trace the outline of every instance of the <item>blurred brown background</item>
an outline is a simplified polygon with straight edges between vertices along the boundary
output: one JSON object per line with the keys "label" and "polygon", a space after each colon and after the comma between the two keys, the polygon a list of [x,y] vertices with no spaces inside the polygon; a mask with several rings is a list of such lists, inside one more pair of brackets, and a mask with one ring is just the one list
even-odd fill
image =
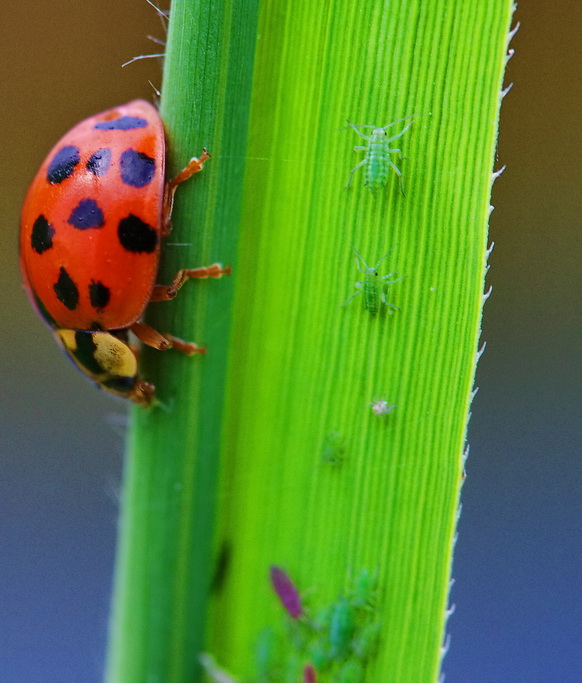
{"label": "blurred brown background", "polygon": [[[478,371],[478,392],[469,433],[471,448],[454,570],[456,613],[448,624],[453,639],[444,666],[448,682],[582,681],[580,570],[582,555],[581,531],[580,320],[580,199],[582,135],[580,125],[582,4],[573,0],[529,0],[515,13],[522,26],[511,46],[516,50],[505,80],[516,84],[503,105],[497,166],[509,165],[494,189],[491,237],[496,243],[488,279],[495,292],[486,305],[483,337],[489,344]],[[23,0],[3,6],[4,34],[0,75],[3,86],[0,158],[1,222],[0,368],[2,372],[0,430],[0,682],[98,682],[102,676],[122,457],[125,405],[97,392],[66,362],[31,309],[21,288],[17,254],[18,214],[27,185],[49,148],[79,119],[135,97],[151,98],[161,79],[159,60],[145,60],[121,69],[121,64],[136,55],[160,51],[145,35],[165,36],[159,18],[145,0],[35,2]]]}

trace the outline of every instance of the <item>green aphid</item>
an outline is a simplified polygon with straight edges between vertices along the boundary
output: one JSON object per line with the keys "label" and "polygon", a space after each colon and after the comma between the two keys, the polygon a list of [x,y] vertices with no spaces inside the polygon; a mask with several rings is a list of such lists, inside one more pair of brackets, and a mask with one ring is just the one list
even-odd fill
{"label": "green aphid", "polygon": [[[359,145],[354,147],[355,152],[365,151],[365,158],[353,168],[350,174],[346,188],[350,185],[354,173],[359,167],[364,167],[364,185],[368,187],[374,196],[378,190],[386,187],[391,168],[399,178],[401,191],[404,196],[401,170],[392,162],[390,155],[397,154],[402,157],[401,149],[390,147],[390,143],[399,138],[412,126],[413,122],[409,123],[401,132],[391,137],[387,136],[386,129],[401,122],[419,115],[415,114],[403,118],[381,127],[373,125],[356,125],[347,120],[348,126],[352,128],[363,138],[367,141],[367,145]],[[360,129],[372,129],[371,135],[364,134]]]}
{"label": "green aphid", "polygon": [[378,576],[378,571],[371,573],[369,569],[363,568],[353,582],[349,595],[351,603],[354,607],[360,608],[373,609],[376,601],[376,591]]}
{"label": "green aphid", "polygon": [[344,659],[349,653],[350,646],[355,628],[355,617],[354,610],[348,599],[342,598],[334,605],[330,615],[329,630],[330,657],[335,660]]}
{"label": "green aphid", "polygon": [[388,256],[388,252],[372,267],[369,266],[355,247],[354,248],[358,270],[365,275],[363,280],[355,283],[355,287],[359,290],[347,299],[342,306],[345,306],[355,297],[363,293],[364,301],[364,309],[368,311],[371,315],[376,315],[382,304],[392,309],[399,310],[398,307],[388,302],[386,298],[385,287],[396,283],[404,279],[405,276],[392,280],[389,279],[395,274],[393,272],[383,276],[379,276],[378,269],[383,260]]}
{"label": "green aphid", "polygon": [[333,431],[326,435],[322,455],[322,460],[327,463],[333,465],[338,465],[342,463],[345,457],[346,445],[346,441],[338,431]]}

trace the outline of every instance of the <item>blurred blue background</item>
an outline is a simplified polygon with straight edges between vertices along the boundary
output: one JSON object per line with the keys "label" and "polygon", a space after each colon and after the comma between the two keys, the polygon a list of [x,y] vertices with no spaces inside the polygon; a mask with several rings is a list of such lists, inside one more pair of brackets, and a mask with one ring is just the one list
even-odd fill
{"label": "blurred blue background", "polygon": [[[453,573],[456,582],[450,598],[457,608],[448,625],[452,643],[444,664],[447,683],[582,682],[581,520],[582,432],[580,417],[580,307],[581,259],[580,204],[582,135],[580,126],[582,5],[572,0],[531,0],[516,11],[522,26],[511,46],[516,50],[505,80],[516,84],[503,104],[497,167],[507,163],[508,169],[494,187],[491,238],[496,244],[488,280],[495,292],[485,307],[483,338],[489,343],[478,369],[476,398],[468,435],[471,446]],[[145,60],[121,69],[120,64],[132,57],[160,50],[145,35],[165,36],[157,14],[144,0],[41,3],[24,0],[3,6],[4,41],[0,75],[3,84],[0,169],[2,229],[0,320],[2,385],[0,396],[0,682],[5,683],[96,683],[102,676],[113,563],[123,445],[124,405],[94,390],[63,358],[32,312],[21,287],[16,251],[18,216],[25,189],[49,147],[80,118],[135,97],[152,98],[150,81],[159,86],[161,73],[158,60]]]}

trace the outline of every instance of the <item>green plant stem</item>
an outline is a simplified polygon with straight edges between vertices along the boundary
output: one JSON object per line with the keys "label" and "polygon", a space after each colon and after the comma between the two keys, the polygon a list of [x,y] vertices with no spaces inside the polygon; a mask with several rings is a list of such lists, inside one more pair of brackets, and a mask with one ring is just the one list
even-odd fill
{"label": "green plant stem", "polygon": [[[191,281],[181,290],[175,302],[156,304],[148,309],[147,319],[154,327],[207,346],[208,356],[187,358],[174,351],[159,353],[144,348],[141,367],[144,377],[155,384],[161,405],[148,411],[133,409],[128,441],[107,672],[108,683],[130,683],[142,681],[183,682],[196,680],[204,638],[207,599],[214,563],[213,529],[215,520],[219,443],[233,281],[225,276],[219,280]],[[244,155],[239,148],[245,145],[256,26],[256,2],[174,0],[172,4],[160,108],[167,130],[169,175],[174,175],[206,146],[212,154],[203,171],[178,189],[173,217],[173,230],[164,247],[159,281],[167,283],[180,268],[207,265],[217,261],[232,263],[236,255],[237,228],[240,214]]]}
{"label": "green plant stem", "polygon": [[[378,577],[375,623],[382,626],[377,649],[365,664],[369,681],[434,681],[439,672],[467,421],[476,363],[486,266],[490,187],[511,5],[508,0],[399,0],[392,2],[281,0],[248,3],[174,1],[160,107],[168,129],[172,174],[205,145],[213,155],[203,172],[177,195],[173,232],[164,251],[161,280],[168,281],[179,268],[221,261],[237,265],[232,279],[188,283],[175,302],[153,306],[147,318],[155,327],[209,345],[208,357],[191,359],[144,350],[143,375],[156,384],[163,408],[133,414],[125,476],[108,673],[109,683],[198,680],[197,660],[204,649],[221,664],[252,681],[258,678],[253,649],[264,627],[278,628],[284,637],[272,663],[271,680],[297,679],[293,667],[309,658],[284,628],[286,618],[268,583],[269,565],[283,566],[315,607],[331,605],[347,592],[351,576],[364,568]],[[416,113],[414,126],[398,142],[406,159],[393,158],[403,172],[405,198],[393,173],[385,190],[372,195],[357,170],[347,191],[344,187],[351,169],[363,158],[350,149],[366,143],[344,122],[380,126]],[[354,245],[372,265],[391,249],[382,267],[407,278],[388,288],[388,299],[401,310],[370,315],[359,296],[342,308],[362,274],[355,268]],[[209,614],[207,602],[216,556],[224,558]],[[390,415],[374,415],[369,403],[382,398],[397,406]],[[348,659],[328,664],[334,676]]]}

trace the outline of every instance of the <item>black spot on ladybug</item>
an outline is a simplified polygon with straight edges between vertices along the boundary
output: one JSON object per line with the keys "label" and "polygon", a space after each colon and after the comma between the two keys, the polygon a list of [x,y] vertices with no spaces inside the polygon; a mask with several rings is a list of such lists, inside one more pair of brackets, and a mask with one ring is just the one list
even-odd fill
{"label": "black spot on ladybug", "polygon": [[104,218],[103,213],[96,202],[91,199],[82,199],[73,210],[68,220],[69,224],[80,230],[101,228],[104,224]]}
{"label": "black spot on ladybug", "polygon": [[86,164],[87,170],[97,176],[101,176],[105,174],[109,168],[111,161],[111,149],[107,148],[101,148],[92,154]]}
{"label": "black spot on ladybug", "polygon": [[36,220],[33,225],[31,239],[31,247],[39,254],[41,254],[53,246],[52,238],[55,233],[54,229],[42,213]]}
{"label": "black spot on ladybug", "polygon": [[120,161],[120,169],[122,181],[128,185],[140,188],[150,183],[154,176],[155,172],[155,160],[147,155],[132,149],[128,149],[121,154]]}
{"label": "black spot on ladybug", "polygon": [[59,184],[73,173],[74,169],[80,160],[79,149],[74,146],[66,146],[59,150],[50,163],[47,173],[47,178],[50,184]]}
{"label": "black spot on ladybug", "polygon": [[121,245],[128,251],[139,253],[151,253],[155,251],[157,244],[157,231],[132,213],[127,216],[120,221],[118,227],[118,235]]}
{"label": "black spot on ladybug", "polygon": [[137,128],[142,128],[147,126],[147,120],[137,117],[124,116],[114,119],[98,123],[94,127],[95,129],[102,130],[129,130]]}
{"label": "black spot on ladybug", "polygon": [[95,309],[101,310],[105,308],[109,302],[110,298],[110,289],[99,281],[94,281],[92,280],[89,286],[89,295],[91,304]]}
{"label": "black spot on ladybug", "polygon": [[59,301],[65,305],[69,310],[73,310],[77,307],[79,299],[79,292],[77,287],[64,267],[61,266],[58,280],[53,287]]}
{"label": "black spot on ladybug", "polygon": [[90,373],[96,375],[103,373],[103,369],[95,358],[95,353],[97,349],[94,339],[94,334],[88,331],[76,331],[75,336],[76,350],[72,353],[81,366],[85,368]]}

